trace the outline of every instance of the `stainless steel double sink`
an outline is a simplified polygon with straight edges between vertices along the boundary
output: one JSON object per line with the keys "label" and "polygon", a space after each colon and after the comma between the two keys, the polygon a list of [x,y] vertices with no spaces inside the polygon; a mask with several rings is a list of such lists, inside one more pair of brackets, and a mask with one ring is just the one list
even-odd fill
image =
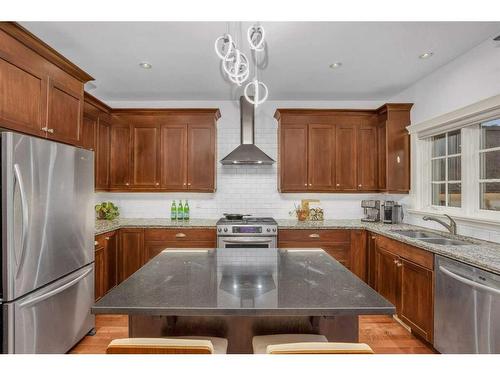
{"label": "stainless steel double sink", "polygon": [[391,230],[393,233],[412,238],[428,243],[436,244],[441,245],[447,245],[456,246],[469,245],[470,243],[461,240],[453,239],[446,237],[430,231],[422,230]]}

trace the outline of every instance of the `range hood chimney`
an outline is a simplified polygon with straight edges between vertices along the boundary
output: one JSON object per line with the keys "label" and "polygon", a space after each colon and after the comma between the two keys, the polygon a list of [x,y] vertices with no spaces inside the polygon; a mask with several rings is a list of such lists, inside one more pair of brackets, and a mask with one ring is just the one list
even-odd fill
{"label": "range hood chimney", "polygon": [[247,101],[244,96],[240,96],[240,108],[241,144],[234,150],[220,161],[224,165],[237,165],[241,164],[248,165],[272,165],[275,161],[254,144],[254,105]]}

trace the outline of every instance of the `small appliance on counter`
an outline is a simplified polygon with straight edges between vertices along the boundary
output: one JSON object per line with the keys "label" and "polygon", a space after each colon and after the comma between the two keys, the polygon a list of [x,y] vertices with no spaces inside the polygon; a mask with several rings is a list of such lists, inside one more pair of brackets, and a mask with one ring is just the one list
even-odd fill
{"label": "small appliance on counter", "polygon": [[385,201],[382,207],[382,217],[383,223],[392,224],[397,224],[402,223],[404,215],[403,214],[403,210],[402,205],[396,202],[392,201]]}
{"label": "small appliance on counter", "polygon": [[366,222],[376,222],[380,221],[380,201],[378,200],[362,200],[361,202],[361,206],[364,210],[364,216],[361,220],[361,221]]}

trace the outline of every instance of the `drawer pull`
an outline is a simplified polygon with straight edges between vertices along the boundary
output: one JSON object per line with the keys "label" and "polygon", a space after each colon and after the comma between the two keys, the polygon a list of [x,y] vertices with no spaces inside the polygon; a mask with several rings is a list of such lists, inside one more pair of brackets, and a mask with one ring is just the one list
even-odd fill
{"label": "drawer pull", "polygon": [[47,132],[53,134],[54,133],[54,129],[47,129]]}
{"label": "drawer pull", "polygon": [[315,233],[311,234],[309,234],[309,237],[312,238],[320,238],[320,235]]}
{"label": "drawer pull", "polygon": [[108,241],[110,240],[110,237],[105,237],[105,240]]}
{"label": "drawer pull", "polygon": [[186,236],[186,234],[182,233],[178,233],[174,236],[176,236],[176,238],[185,238]]}
{"label": "drawer pull", "polygon": [[96,240],[94,243],[95,246],[98,246],[99,244],[100,243]]}

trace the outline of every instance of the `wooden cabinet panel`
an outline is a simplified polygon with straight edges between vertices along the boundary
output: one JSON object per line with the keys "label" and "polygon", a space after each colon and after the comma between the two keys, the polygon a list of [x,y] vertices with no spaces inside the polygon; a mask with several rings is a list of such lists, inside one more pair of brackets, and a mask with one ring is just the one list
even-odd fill
{"label": "wooden cabinet panel", "polygon": [[288,125],[280,127],[279,141],[280,145],[279,165],[280,171],[280,191],[302,191],[306,190],[308,186],[307,173],[307,158],[308,152],[307,148],[308,124],[298,124]]}
{"label": "wooden cabinet panel", "polygon": [[120,230],[118,258],[118,281],[119,283],[123,281],[143,266],[146,261],[144,251],[144,229],[131,229],[127,228]]}
{"label": "wooden cabinet panel", "polygon": [[104,252],[104,248],[98,245],[95,250],[94,276],[94,297],[96,301],[100,299],[105,293],[104,288],[105,290],[105,265]]}
{"label": "wooden cabinet panel", "polygon": [[48,105],[48,112],[47,133],[49,138],[74,145],[81,145],[81,122],[83,107],[83,85],[81,93],[74,91],[65,85],[52,79],[49,80]]}
{"label": "wooden cabinet panel", "polygon": [[375,289],[376,266],[375,264],[376,254],[375,249],[376,251],[376,237],[373,233],[369,232],[367,234],[367,284],[374,289]]}
{"label": "wooden cabinet panel", "polygon": [[356,159],[356,129],[354,125],[338,125],[336,128],[336,140],[335,144],[336,154],[336,164],[335,168],[336,172],[336,188],[339,190],[357,190],[356,179],[356,168],[357,164]]}
{"label": "wooden cabinet panel", "polygon": [[308,190],[332,190],[335,186],[335,126],[331,125],[317,124],[310,124],[308,131]]}
{"label": "wooden cabinet panel", "polygon": [[112,126],[101,118],[98,119],[96,134],[95,167],[95,186],[96,190],[108,190],[110,183],[110,154],[111,132],[110,127]]}
{"label": "wooden cabinet panel", "polygon": [[215,228],[204,228],[200,229],[196,228],[179,228],[173,229],[167,228],[169,229],[145,229],[145,241],[154,241],[173,242],[171,241],[185,242],[208,241],[213,243],[215,246],[216,236],[216,232]]}
{"label": "wooden cabinet panel", "polygon": [[382,236],[377,236],[377,246],[381,247],[393,253],[394,254],[411,261],[428,269],[433,270],[434,268],[434,258],[433,254],[428,251],[419,248]]}
{"label": "wooden cabinet panel", "polygon": [[350,270],[355,274],[361,279],[366,282],[367,280],[367,232],[364,230],[350,230],[351,241],[350,248]]}
{"label": "wooden cabinet panel", "polygon": [[358,190],[375,190],[378,188],[377,159],[378,152],[377,151],[378,147],[377,140],[377,127],[374,125],[362,125],[357,128],[357,182]]}
{"label": "wooden cabinet panel", "polygon": [[97,123],[97,118],[88,117],[84,113],[82,124],[82,147],[92,151],[95,150],[95,142]]}
{"label": "wooden cabinet panel", "polygon": [[158,125],[149,125],[135,124],[131,126],[132,130],[132,144],[131,142],[132,152],[132,187],[145,188],[145,187],[154,188],[158,188],[160,184],[160,171],[158,159],[159,157],[159,139],[160,129]]}
{"label": "wooden cabinet panel", "polygon": [[189,190],[198,191],[215,191],[215,128],[213,124],[188,124],[188,145],[187,154],[188,180],[187,185]]}
{"label": "wooden cabinet panel", "polygon": [[401,296],[399,316],[406,323],[418,334],[428,341],[432,343],[433,325],[433,275],[432,271],[411,262],[402,259],[401,280]]}
{"label": "wooden cabinet panel", "polygon": [[177,191],[187,189],[187,124],[171,124],[167,125],[162,125],[160,129],[160,160],[161,188]]}
{"label": "wooden cabinet panel", "polygon": [[400,274],[398,264],[399,259],[398,256],[377,246],[375,257],[375,265],[376,269],[375,276],[375,290],[396,306],[397,311],[399,311],[400,279]]}
{"label": "wooden cabinet panel", "polygon": [[288,242],[297,241],[301,242],[305,241],[314,243],[315,242],[349,243],[350,243],[351,239],[350,231],[342,229],[320,229],[316,230],[304,229],[279,229],[279,241],[284,241]]}
{"label": "wooden cabinet panel", "polygon": [[19,64],[16,65],[4,59],[0,49],[0,125],[15,130],[41,136],[45,136],[41,129],[45,126],[46,118],[47,80],[45,75],[36,72]]}
{"label": "wooden cabinet panel", "polygon": [[118,276],[117,272],[118,260],[118,236],[116,232],[115,232],[105,234],[105,268],[106,272],[105,279],[105,293],[106,293],[113,288],[118,284]]}
{"label": "wooden cabinet panel", "polygon": [[130,184],[130,161],[131,157],[130,152],[130,128],[128,124],[113,124],[110,128],[110,187],[111,189],[116,188],[125,190],[129,188]]}

